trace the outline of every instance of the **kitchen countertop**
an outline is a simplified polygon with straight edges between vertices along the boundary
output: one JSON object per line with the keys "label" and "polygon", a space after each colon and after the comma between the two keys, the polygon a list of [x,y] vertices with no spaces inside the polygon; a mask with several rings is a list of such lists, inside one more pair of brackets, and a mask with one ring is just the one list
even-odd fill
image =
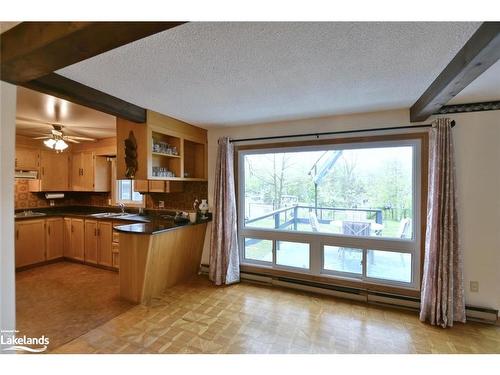
{"label": "kitchen countertop", "polygon": [[118,232],[124,233],[141,234],[152,235],[165,232],[171,230],[186,226],[190,226],[195,225],[206,223],[211,220],[208,219],[204,220],[199,220],[195,223],[188,222],[183,224],[176,223],[172,220],[154,220],[150,222],[146,223],[142,223],[126,224],[113,227]]}
{"label": "kitchen countertop", "polygon": [[[134,212],[125,217],[113,216],[96,217],[91,215],[108,212],[120,212],[112,207],[108,208],[87,206],[69,206],[65,207],[55,207],[32,209],[34,215],[22,216],[16,216],[15,221],[39,219],[54,217],[70,217],[104,221],[122,222],[124,224],[113,226],[116,231],[124,233],[147,234],[155,234],[182,227],[188,225],[195,225],[205,223],[211,220],[211,218],[200,220],[195,223],[175,223],[173,219],[174,212],[170,210],[156,212],[149,210],[144,216]],[[16,210],[16,214],[22,213],[27,210]]]}

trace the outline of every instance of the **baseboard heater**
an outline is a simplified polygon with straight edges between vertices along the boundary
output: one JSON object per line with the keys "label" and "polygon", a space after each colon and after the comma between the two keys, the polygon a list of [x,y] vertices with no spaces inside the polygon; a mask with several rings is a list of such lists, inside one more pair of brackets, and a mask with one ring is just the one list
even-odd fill
{"label": "baseboard heater", "polygon": [[[334,285],[284,277],[272,276],[254,273],[241,273],[240,276],[242,280],[261,284],[288,288],[315,293],[321,294],[384,306],[398,308],[418,312],[420,308],[420,299],[394,294],[384,293]],[[497,324],[498,310],[471,306],[466,306],[466,312],[467,320],[480,322],[490,324]],[[208,274],[208,266],[203,264],[200,268],[201,273]]]}

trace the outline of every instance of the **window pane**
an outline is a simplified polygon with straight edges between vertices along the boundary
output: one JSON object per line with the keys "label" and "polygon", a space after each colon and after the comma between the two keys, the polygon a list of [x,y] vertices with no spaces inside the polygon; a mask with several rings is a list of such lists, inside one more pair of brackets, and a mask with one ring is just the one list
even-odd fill
{"label": "window pane", "polygon": [[244,258],[248,259],[268,262],[272,262],[272,240],[266,240],[249,238],[245,238]]}
{"label": "window pane", "polygon": [[410,283],[412,274],[411,267],[411,254],[376,250],[367,250],[367,276],[369,277]]}
{"label": "window pane", "polygon": [[131,200],[132,196],[131,197],[132,185],[132,181],[130,180],[121,180],[119,181],[120,187],[120,195],[119,199],[122,200]]}
{"label": "window pane", "polygon": [[282,241],[276,241],[276,263],[281,265],[300,268],[309,269],[309,244],[303,243],[290,242]]}
{"label": "window pane", "polygon": [[324,246],[324,269],[327,270],[352,273],[358,274],[362,274],[362,270],[363,250],[354,248],[331,246]]}
{"label": "window pane", "polygon": [[414,151],[412,146],[395,146],[354,149],[270,153],[244,155],[244,215],[246,227],[272,229],[286,231],[302,231],[341,234],[350,236],[367,237],[413,238],[413,167]]}

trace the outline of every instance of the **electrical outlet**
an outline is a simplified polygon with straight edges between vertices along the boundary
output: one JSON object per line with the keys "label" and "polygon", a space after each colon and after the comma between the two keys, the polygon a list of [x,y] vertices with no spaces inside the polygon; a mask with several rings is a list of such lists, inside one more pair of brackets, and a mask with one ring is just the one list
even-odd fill
{"label": "electrical outlet", "polygon": [[163,209],[164,207],[164,201],[160,201],[162,200],[158,201],[158,208]]}
{"label": "electrical outlet", "polygon": [[470,281],[470,292],[479,292],[479,282],[477,281]]}

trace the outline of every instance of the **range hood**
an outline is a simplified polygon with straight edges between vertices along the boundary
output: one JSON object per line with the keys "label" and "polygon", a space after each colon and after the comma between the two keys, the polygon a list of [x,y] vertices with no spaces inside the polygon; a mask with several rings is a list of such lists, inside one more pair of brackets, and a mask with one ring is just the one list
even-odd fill
{"label": "range hood", "polygon": [[24,171],[18,170],[16,171],[15,172],[15,178],[18,179],[37,179],[38,175],[38,172],[36,171]]}

